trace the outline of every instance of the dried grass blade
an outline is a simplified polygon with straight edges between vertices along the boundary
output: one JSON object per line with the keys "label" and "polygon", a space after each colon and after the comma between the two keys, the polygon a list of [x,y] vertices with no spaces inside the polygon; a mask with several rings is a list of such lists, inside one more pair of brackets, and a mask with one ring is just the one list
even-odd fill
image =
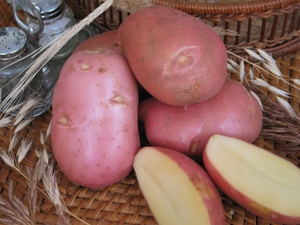
{"label": "dried grass blade", "polygon": [[271,63],[265,63],[263,64],[266,69],[270,72],[279,77],[282,77],[283,76],[281,72],[277,66]]}
{"label": "dried grass blade", "polygon": [[254,80],[254,76],[253,69],[252,66],[249,71],[249,78],[250,80]]}
{"label": "dried grass blade", "polygon": [[250,80],[251,83],[261,87],[269,87],[270,85],[270,84],[260,78],[256,78],[252,80]]}
{"label": "dried grass blade", "polygon": [[41,131],[40,136],[40,141],[43,146],[45,143],[45,136]]}
{"label": "dried grass blade", "polygon": [[0,209],[2,213],[3,213],[10,218],[12,218],[16,217],[16,211],[8,204],[10,203],[5,203],[5,205],[3,208],[1,205]]}
{"label": "dried grass blade", "polygon": [[228,29],[222,28],[224,27],[216,26],[209,26],[213,31],[217,33],[217,35],[222,37],[223,36],[225,35],[234,37],[239,36],[238,32],[234,30]]}
{"label": "dried grass blade", "polygon": [[246,51],[248,55],[257,60],[261,62],[265,62],[265,59],[263,58],[258,54],[252,50],[250,49],[245,48],[244,50]]}
{"label": "dried grass blade", "polygon": [[276,62],[268,53],[261,49],[257,49],[258,52],[260,56],[266,60],[267,61],[272,62],[276,64]]}
{"label": "dried grass blade", "polygon": [[41,100],[38,98],[30,98],[27,102],[23,103],[23,105],[17,115],[15,120],[14,125],[16,125],[20,123],[25,117],[27,114],[28,116],[28,112],[32,110],[32,108]]}
{"label": "dried grass blade", "polygon": [[31,215],[32,221],[35,221],[36,206],[37,198],[37,184],[41,179],[43,175],[45,172],[46,166],[44,162],[41,158],[39,158],[35,166],[34,170],[31,168],[30,167],[26,168],[28,172],[28,176],[29,192],[30,195],[28,201],[29,199],[29,203],[30,207],[29,207]]}
{"label": "dried grass blade", "polygon": [[[0,223],[6,225],[16,225],[16,223],[10,219],[4,218],[0,218]],[[0,206],[0,209],[2,212],[1,208]]]}
{"label": "dried grass blade", "polygon": [[275,87],[270,85],[268,88],[270,91],[277,95],[283,96],[284,97],[290,98],[290,94],[287,92]]}
{"label": "dried grass blade", "polygon": [[230,72],[238,74],[238,71],[231,65],[233,64],[227,63],[227,70]]}
{"label": "dried grass blade", "polygon": [[10,113],[17,110],[22,107],[23,103],[20,103],[15,105],[8,107],[10,108],[5,109],[4,113],[8,115]]}
{"label": "dried grass blade", "polygon": [[240,61],[239,70],[239,78],[241,83],[243,83],[245,74],[245,65],[243,60]]}
{"label": "dried grass blade", "polygon": [[16,133],[23,129],[24,128],[30,123],[32,122],[34,118],[29,118],[31,119],[27,119],[19,123],[15,130],[14,129],[14,133]]}
{"label": "dried grass blade", "polygon": [[[29,225],[29,224],[25,222],[21,219],[20,219],[17,217],[15,212],[14,211],[10,211],[10,209],[1,206],[0,208],[1,212],[6,216],[3,218],[1,216],[0,220],[0,224],[9,225]],[[30,225],[32,225],[31,223]]]}
{"label": "dried grass blade", "polygon": [[35,149],[35,153],[38,158],[40,158],[42,154],[39,150]]}
{"label": "dried grass blade", "polygon": [[249,90],[251,94],[258,102],[262,110],[263,112],[264,110],[264,108],[262,103],[260,99],[256,93],[251,90]]}
{"label": "dried grass blade", "polygon": [[69,219],[67,218],[62,207],[60,206],[58,207],[57,208],[57,212],[61,222],[63,223],[61,224],[67,225],[71,224],[70,223]]}
{"label": "dried grass blade", "polygon": [[2,108],[8,108],[19,94],[24,90],[40,70],[69,40],[87,25],[89,25],[95,19],[105,11],[113,4],[113,0],[107,0],[104,2],[92,12],[87,16],[79,22],[73,26],[65,32],[51,44],[51,46],[40,55],[36,61],[32,63],[28,70],[24,74],[23,78],[10,93],[4,100],[1,104]]}
{"label": "dried grass blade", "polygon": [[46,171],[43,175],[43,179],[42,180],[47,193],[50,198],[55,206],[62,206],[62,204],[60,200],[61,197],[59,192],[58,187],[56,180],[56,176],[55,176],[53,163],[49,164],[48,165]]}
{"label": "dried grass blade", "polygon": [[6,200],[4,199],[2,195],[0,195],[0,205],[5,205],[6,204]]}
{"label": "dried grass blade", "polygon": [[125,0],[127,1],[121,0],[114,0],[113,5],[119,9],[123,11],[129,12],[132,13],[142,8],[151,6],[152,5],[153,5],[150,0]]}
{"label": "dried grass blade", "polygon": [[17,157],[17,162],[20,163],[24,158],[28,152],[32,147],[33,146],[33,142],[27,139],[26,139],[22,140],[22,141],[17,153],[18,159]]}
{"label": "dried grass blade", "polygon": [[300,85],[300,79],[292,79],[292,80],[295,84]]}
{"label": "dried grass blade", "polygon": [[[28,193],[27,198],[28,196],[29,214],[30,220],[35,223],[36,204],[37,200],[37,186],[36,188],[37,182],[37,178],[34,173],[33,169],[30,167],[26,166],[26,170],[28,175]],[[38,167],[38,162],[35,167],[35,171]]]}
{"label": "dried grass blade", "polygon": [[277,95],[277,99],[280,104],[286,109],[291,116],[297,116],[297,115],[289,103],[289,102],[278,96]]}
{"label": "dried grass blade", "polygon": [[48,164],[49,164],[49,156],[45,147],[44,148],[42,152],[42,157],[45,163]]}
{"label": "dried grass blade", "polygon": [[28,112],[34,105],[38,104],[39,100],[40,101],[42,100],[38,97],[33,97],[35,98],[29,98],[23,105],[19,112],[19,114],[26,114],[26,112]]}
{"label": "dried grass blade", "polygon": [[16,126],[18,124],[25,118],[26,114],[25,113],[23,114],[18,113],[18,114],[15,118],[14,124],[12,125]]}
{"label": "dried grass blade", "polygon": [[0,218],[0,222],[4,222],[4,224],[10,224],[14,225],[18,224],[23,225],[30,224],[32,223],[29,223],[22,218],[17,216],[18,212],[12,205],[11,203],[2,197],[2,195],[0,195],[0,210],[5,216],[5,218]]}
{"label": "dried grass blade", "polygon": [[[45,160],[41,157],[39,157],[39,158],[36,165],[34,173],[35,173],[34,176],[36,177],[37,181],[40,181],[45,173],[47,165],[45,162]],[[42,155],[42,153],[39,154]]]}
{"label": "dried grass blade", "polygon": [[238,72],[239,70],[239,64],[234,61],[235,60],[229,59],[227,60],[229,64],[230,63]]}
{"label": "dried grass blade", "polygon": [[3,150],[0,152],[0,156],[6,164],[13,168],[16,168],[16,166],[13,154],[12,154],[5,150]]}
{"label": "dried grass blade", "polygon": [[14,187],[13,186],[13,182],[11,181],[9,181],[9,189],[8,187],[9,198],[11,202],[12,206],[24,220],[30,222],[29,217],[29,211],[25,204],[23,204],[23,202],[13,194]]}
{"label": "dried grass blade", "polygon": [[17,134],[13,134],[12,138],[10,140],[8,151],[12,151],[15,147],[17,144],[19,140],[19,136]]}
{"label": "dried grass blade", "polygon": [[17,207],[18,212],[22,215],[24,219],[30,222],[31,222],[29,218],[29,211],[27,207],[20,199],[15,196],[13,196],[13,199],[15,207]]}
{"label": "dried grass blade", "polygon": [[14,118],[11,116],[5,116],[1,118],[0,123],[0,128],[6,127],[12,125],[13,123]]}
{"label": "dried grass blade", "polygon": [[50,135],[51,131],[51,121],[50,121],[47,128],[46,135],[47,139]]}

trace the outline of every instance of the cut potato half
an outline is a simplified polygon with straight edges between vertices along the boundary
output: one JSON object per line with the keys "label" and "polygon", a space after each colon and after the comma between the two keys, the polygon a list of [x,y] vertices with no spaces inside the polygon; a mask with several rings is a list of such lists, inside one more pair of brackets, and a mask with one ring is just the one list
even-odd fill
{"label": "cut potato half", "polygon": [[221,200],[216,188],[204,170],[196,163],[191,159],[181,153],[167,149],[155,147],[144,147],[136,155],[133,166],[135,171],[140,188],[158,224],[163,225],[181,225],[185,224],[189,225],[220,225],[225,223],[225,219],[224,212]]}
{"label": "cut potato half", "polygon": [[289,161],[268,151],[254,145],[235,138],[218,135],[213,135],[210,139],[205,149],[203,158],[205,167],[208,173],[218,187],[227,195],[242,206],[257,215],[274,222],[289,224],[300,223],[300,169]]}

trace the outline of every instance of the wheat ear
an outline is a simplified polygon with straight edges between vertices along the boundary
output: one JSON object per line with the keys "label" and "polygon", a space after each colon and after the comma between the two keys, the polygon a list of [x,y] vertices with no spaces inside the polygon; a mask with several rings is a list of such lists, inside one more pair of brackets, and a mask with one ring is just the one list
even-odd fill
{"label": "wheat ear", "polygon": [[26,87],[27,87],[32,80],[37,74],[56,53],[74,36],[87,25],[89,25],[96,18],[109,8],[113,4],[113,0],[107,0],[86,17],[66,31],[60,36],[56,39],[54,43],[51,42],[47,47],[48,47],[37,59],[28,69],[25,73],[23,77],[14,89],[3,101],[0,106],[2,108],[9,108],[10,105],[15,99],[22,91]]}

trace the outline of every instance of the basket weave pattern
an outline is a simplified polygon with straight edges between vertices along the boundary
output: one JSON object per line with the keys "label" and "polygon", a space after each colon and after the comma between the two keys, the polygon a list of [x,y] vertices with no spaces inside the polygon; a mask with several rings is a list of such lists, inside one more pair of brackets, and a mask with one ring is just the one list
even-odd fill
{"label": "basket weave pattern", "polygon": [[[145,200],[141,194],[137,181],[133,172],[125,179],[102,190],[93,190],[75,185],[68,181],[63,175],[57,166],[56,166],[59,189],[63,199],[68,209],[73,213],[88,223],[94,225],[98,224],[105,225],[140,224],[145,224],[154,225],[156,223],[149,209]],[[20,199],[26,205],[28,205],[28,183],[22,176],[0,160],[0,193],[5,199],[9,199],[8,182],[13,180],[14,190],[14,195]],[[226,225],[278,225],[260,218],[249,212],[221,193],[226,214]],[[297,51],[293,48],[276,58],[279,67],[285,78],[300,78],[300,51]],[[34,149],[41,149],[40,138],[40,133],[46,131],[51,119],[51,112],[49,111],[38,117],[23,130],[21,134],[23,138],[31,138],[34,142]],[[38,192],[36,220],[38,224],[56,224],[59,220],[55,206],[47,197]],[[273,86],[278,87],[290,93],[291,97],[289,101],[296,112],[300,113],[300,94],[298,89],[290,86],[267,74],[265,74],[266,81]],[[115,9],[111,8],[102,17],[95,21],[100,28],[107,29],[113,29],[118,27],[118,25],[128,14],[119,12]],[[95,1],[73,0],[68,0],[77,15],[83,17],[96,7],[99,3]],[[275,153],[281,151],[285,143],[279,140],[275,141],[260,135],[255,144],[268,150]],[[11,16],[11,12],[5,1],[0,1],[0,21],[2,26],[13,25]],[[13,130],[13,126],[12,127],[0,128],[0,145],[3,149],[8,148]],[[33,150],[27,154],[25,159],[20,163],[20,167],[25,171],[25,167],[29,167],[34,168],[38,158]],[[281,156],[286,157],[300,168],[300,152],[290,155],[284,154],[284,151]],[[51,137],[46,144],[47,151],[51,154]],[[71,224],[83,224],[74,218],[70,217]],[[3,212],[0,212],[0,217],[4,217]],[[232,75],[231,79],[239,79]],[[299,4],[293,10],[298,10]],[[43,190],[43,184],[39,185]],[[299,21],[297,21],[299,27]]]}
{"label": "basket weave pattern", "polygon": [[0,1],[0,27],[9,26],[15,26],[15,25],[12,18],[12,11],[9,5],[10,4],[7,4],[6,0],[2,1]]}
{"label": "basket weave pattern", "polygon": [[[179,9],[192,15],[202,20],[211,26],[217,26],[236,31],[239,35],[232,37],[225,35],[223,39],[229,50],[244,57],[246,55],[242,48],[260,48],[270,53],[275,57],[290,53],[296,51],[300,48],[300,2],[297,0],[271,0],[257,1],[223,2],[212,4],[199,2],[200,0],[195,2],[175,0],[151,0],[153,4],[169,6]],[[102,31],[118,28],[119,24],[128,16],[128,13],[118,11],[115,7],[112,7],[93,22]],[[98,6],[102,4],[102,0],[65,0],[73,9],[78,17],[82,18],[86,16]]]}

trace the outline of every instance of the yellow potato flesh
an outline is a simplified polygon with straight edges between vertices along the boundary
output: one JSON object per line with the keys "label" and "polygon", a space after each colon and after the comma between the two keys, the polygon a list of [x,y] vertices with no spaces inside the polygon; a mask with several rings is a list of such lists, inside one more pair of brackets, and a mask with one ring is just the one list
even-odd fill
{"label": "yellow potato flesh", "polygon": [[139,152],[136,157],[133,164],[139,185],[148,204],[158,224],[163,225],[178,225],[189,224],[206,225],[210,224],[209,216],[205,204],[200,195],[186,174],[175,161],[159,151],[146,149],[141,152]]}
{"label": "yellow potato flesh", "polygon": [[300,207],[300,169],[286,160],[254,145],[235,139],[218,135],[214,135],[209,143],[207,147],[207,154],[210,161],[224,179],[234,188],[242,194],[253,201],[262,205],[271,210],[290,216],[300,216],[299,205]]}

